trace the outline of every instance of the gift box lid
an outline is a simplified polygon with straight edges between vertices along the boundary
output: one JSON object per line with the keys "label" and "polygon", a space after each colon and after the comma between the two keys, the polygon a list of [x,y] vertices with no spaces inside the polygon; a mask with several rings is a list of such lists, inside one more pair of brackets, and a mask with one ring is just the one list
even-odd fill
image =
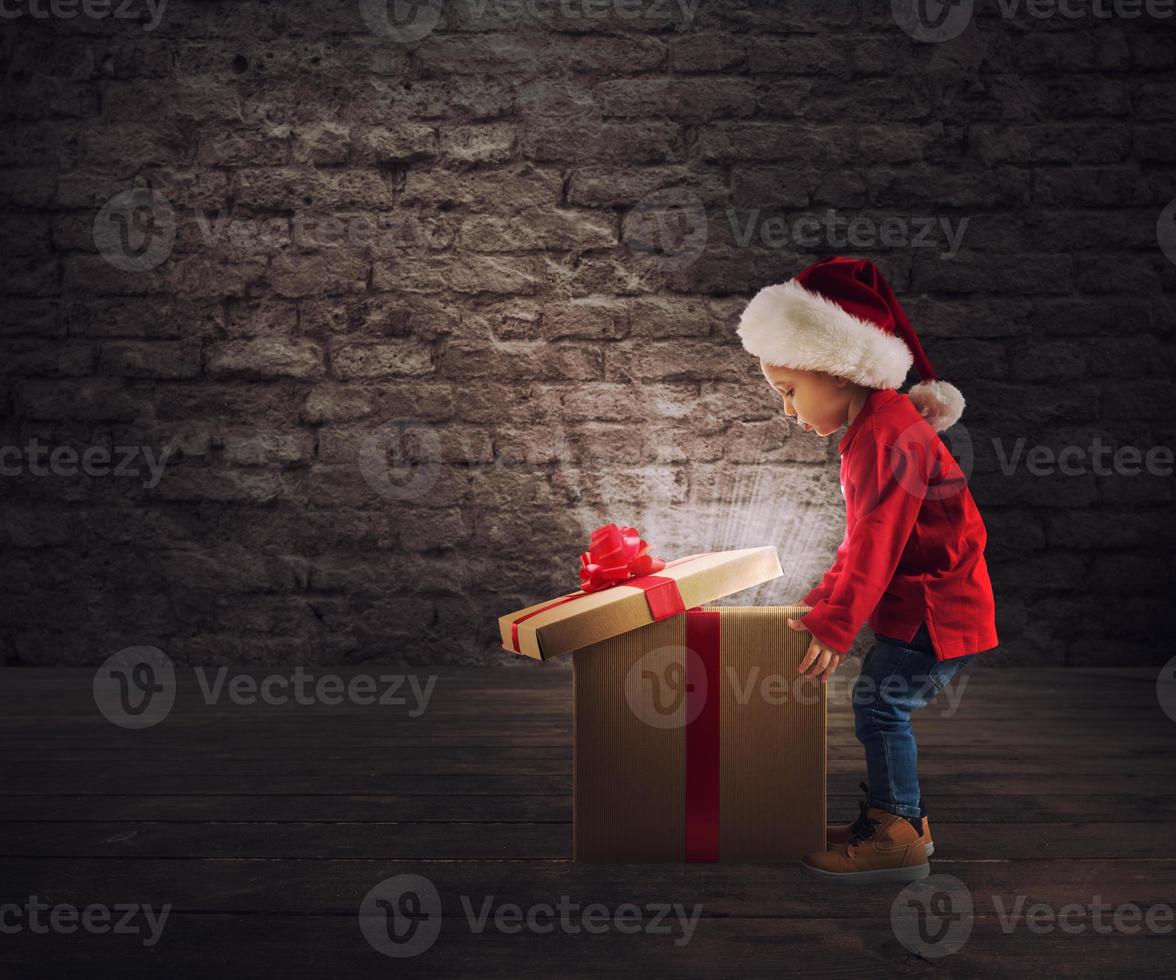
{"label": "gift box lid", "polygon": [[549,659],[637,628],[783,575],[776,547],[766,546],[687,556],[667,563],[653,574],[639,575],[593,591],[581,590],[509,613],[498,619],[503,649],[539,660]]}

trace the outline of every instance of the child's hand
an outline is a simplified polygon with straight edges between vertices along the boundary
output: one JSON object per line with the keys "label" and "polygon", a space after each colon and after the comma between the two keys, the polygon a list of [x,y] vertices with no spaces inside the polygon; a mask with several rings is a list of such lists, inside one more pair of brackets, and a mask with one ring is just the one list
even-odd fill
{"label": "child's hand", "polygon": [[[823,644],[814,637],[799,666],[799,673],[809,676],[818,676],[821,683],[825,683],[847,655]],[[786,618],[787,625],[794,630],[802,631],[806,630],[799,619]]]}

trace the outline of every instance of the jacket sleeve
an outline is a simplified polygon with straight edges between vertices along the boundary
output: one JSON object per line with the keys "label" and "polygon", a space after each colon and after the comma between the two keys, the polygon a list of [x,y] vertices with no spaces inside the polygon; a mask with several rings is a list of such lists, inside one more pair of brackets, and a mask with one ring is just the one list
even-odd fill
{"label": "jacket sleeve", "polygon": [[823,644],[843,653],[848,650],[861,627],[867,621],[890,583],[913,529],[925,495],[926,482],[918,460],[895,446],[866,443],[851,454],[847,474],[852,490],[853,522],[848,522],[843,556],[839,553],[840,570],[827,594],[821,595],[800,622]]}

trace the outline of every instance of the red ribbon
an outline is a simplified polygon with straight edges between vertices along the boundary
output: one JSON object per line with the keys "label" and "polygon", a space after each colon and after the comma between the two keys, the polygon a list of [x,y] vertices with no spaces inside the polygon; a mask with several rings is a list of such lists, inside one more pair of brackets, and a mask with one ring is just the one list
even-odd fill
{"label": "red ribbon", "polygon": [[651,574],[699,557],[705,557],[711,553],[691,555],[669,563],[648,554],[648,546],[640,537],[636,529],[609,523],[592,532],[589,549],[580,555],[581,567],[579,574],[583,583],[580,590],[560,597],[515,619],[511,624],[511,652],[520,653],[519,625],[527,619],[592,592],[619,585],[633,586],[643,590],[654,622],[685,612],[685,607],[675,579]]}
{"label": "red ribbon", "polygon": [[[627,586],[643,589],[654,622],[685,612],[685,607],[676,580],[665,576],[650,575],[618,583]],[[578,591],[560,597],[520,616],[511,623],[511,652],[521,653],[519,633],[519,625],[528,619],[548,610],[583,597],[590,593]],[[711,553],[701,553],[682,558],[665,564],[666,569],[702,557],[708,557]]]}
{"label": "red ribbon", "polygon": [[626,580],[665,569],[665,562],[648,554],[648,545],[641,539],[638,531],[631,527],[621,527],[612,522],[596,529],[592,532],[588,551],[580,554],[581,567],[579,574],[582,592],[591,592],[623,583],[630,584]]}
{"label": "red ribbon", "polygon": [[717,862],[719,857],[720,751],[720,611],[692,607],[686,614],[686,647],[696,655],[687,655],[686,694],[687,723],[685,735],[685,861],[690,862]]}

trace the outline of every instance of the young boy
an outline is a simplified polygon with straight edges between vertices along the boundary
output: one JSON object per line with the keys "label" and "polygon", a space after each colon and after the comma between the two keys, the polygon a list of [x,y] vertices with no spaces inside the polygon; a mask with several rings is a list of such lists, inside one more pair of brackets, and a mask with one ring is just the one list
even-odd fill
{"label": "young boy", "polygon": [[[910,722],[911,712],[926,705],[974,655],[997,646],[994,599],[984,555],[986,530],[959,466],[937,434],[959,420],[965,403],[957,388],[936,378],[915,333],[888,284],[870,260],[834,256],[815,263],[789,281],[761,289],[744,310],[738,331],[746,351],[758,357],[766,380],[783,400],[785,414],[822,438],[848,426],[838,444],[847,529],[832,566],[802,601],[812,610],[788,625],[814,636],[799,670],[825,682],[844,658],[863,622],[876,633],[853,691],[856,736],[864,747],[868,780],[857,821],[828,829],[828,849],[805,856],[803,866],[813,874],[842,881],[913,880],[927,876],[933,846],[916,772],[916,745]],[[913,362],[923,380],[904,395],[894,390],[903,383]]]}

